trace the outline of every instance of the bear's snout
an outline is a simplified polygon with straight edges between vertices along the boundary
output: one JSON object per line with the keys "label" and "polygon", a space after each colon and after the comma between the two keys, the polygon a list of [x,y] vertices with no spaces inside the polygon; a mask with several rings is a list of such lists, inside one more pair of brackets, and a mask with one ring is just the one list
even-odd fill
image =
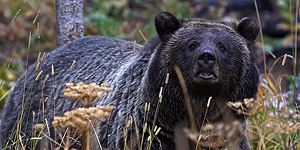
{"label": "bear's snout", "polygon": [[217,82],[218,80],[219,72],[219,68],[217,64],[217,57],[213,50],[209,48],[204,48],[206,49],[199,50],[195,55],[196,61],[195,59],[195,64],[193,68],[194,82],[200,83],[203,82],[211,82],[209,83]]}
{"label": "bear's snout", "polygon": [[215,55],[214,54],[211,50],[205,50],[201,51],[198,55],[197,60],[198,65],[201,67],[210,68],[214,66],[216,59]]}

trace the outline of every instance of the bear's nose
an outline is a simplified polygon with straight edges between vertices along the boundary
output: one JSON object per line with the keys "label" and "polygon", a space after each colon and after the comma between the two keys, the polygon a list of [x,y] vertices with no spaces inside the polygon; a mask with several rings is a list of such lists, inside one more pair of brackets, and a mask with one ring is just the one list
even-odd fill
{"label": "bear's nose", "polygon": [[208,68],[206,67],[212,67],[215,63],[216,58],[214,54],[211,50],[205,50],[201,51],[198,55],[198,61],[197,61],[200,66]]}

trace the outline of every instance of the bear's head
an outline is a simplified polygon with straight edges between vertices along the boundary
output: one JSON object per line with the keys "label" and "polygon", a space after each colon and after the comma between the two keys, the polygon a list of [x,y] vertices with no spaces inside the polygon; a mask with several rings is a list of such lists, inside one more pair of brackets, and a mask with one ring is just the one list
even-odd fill
{"label": "bear's head", "polygon": [[182,73],[188,88],[197,90],[226,89],[232,86],[242,86],[248,82],[251,84],[258,84],[256,83],[251,83],[252,77],[257,79],[257,71],[252,52],[251,47],[259,32],[259,24],[255,18],[244,18],[239,23],[231,22],[212,22],[196,18],[190,19],[179,19],[170,13],[166,12],[162,12],[155,17],[155,24],[158,35],[161,41],[160,60],[162,65],[166,68],[168,68],[168,72],[174,72],[174,66],[178,66]]}

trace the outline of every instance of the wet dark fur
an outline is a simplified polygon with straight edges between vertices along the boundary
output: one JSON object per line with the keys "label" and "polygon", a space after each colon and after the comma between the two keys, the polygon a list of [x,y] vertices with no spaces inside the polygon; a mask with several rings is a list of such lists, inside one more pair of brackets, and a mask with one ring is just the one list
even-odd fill
{"label": "wet dark fur", "polygon": [[[59,48],[53,52],[46,55],[45,61],[41,63],[43,72],[38,81],[34,81],[39,71],[35,71],[35,65],[31,66],[27,72],[25,90],[25,96],[26,104],[23,119],[22,130],[29,139],[33,134],[32,125],[43,122],[46,117],[50,123],[54,116],[61,116],[65,112],[81,106],[73,100],[63,97],[63,90],[68,82],[76,83],[81,81],[87,84],[94,82],[98,84],[108,82],[113,91],[103,96],[97,105],[114,105],[115,109],[112,115],[98,130],[102,146],[111,149],[124,148],[123,130],[129,117],[134,115],[140,134],[144,124],[144,108],[145,102],[152,103],[147,122],[151,128],[159,96],[160,88],[164,86],[163,97],[156,124],[161,130],[152,143],[152,149],[175,149],[175,140],[184,142],[187,138],[182,130],[191,126],[181,86],[173,67],[178,66],[183,75],[190,100],[196,124],[197,130],[200,131],[203,120],[208,98],[212,96],[205,123],[209,122],[213,124],[220,123],[228,125],[238,119],[243,129],[236,131],[237,138],[227,139],[228,143],[223,146],[232,149],[250,149],[246,133],[246,116],[238,114],[225,105],[229,101],[241,101],[245,98],[251,98],[256,97],[258,82],[258,74],[253,55],[252,46],[259,30],[257,20],[250,18],[243,19],[239,24],[228,22],[211,22],[199,19],[178,19],[168,12],[162,12],[156,16],[155,21],[158,36],[153,38],[149,43],[144,46],[136,45],[136,53],[132,54],[133,43],[126,41],[101,37],[85,37]],[[15,125],[19,118],[22,107],[23,91],[25,76],[24,74],[17,82],[7,102],[2,118],[2,123],[0,129],[0,147],[5,145],[13,135],[16,129]],[[203,73],[203,67],[198,57],[204,50],[209,51],[214,57],[213,65],[208,69],[214,73],[215,77],[207,79],[196,77],[207,73]],[[136,140],[135,125],[128,128],[128,148],[136,149]],[[45,107],[44,118],[41,108],[41,101],[48,97]],[[195,149],[193,142],[189,142],[184,149]],[[43,80],[48,73],[49,77],[44,88],[42,88]],[[53,63],[55,70],[55,74],[51,76],[51,67]],[[167,73],[169,73],[169,83],[164,84]],[[77,60],[74,68],[70,69],[73,60]],[[144,142],[145,144],[150,133],[146,132]],[[51,127],[51,138],[55,137],[53,128]],[[32,111],[36,112],[34,122]],[[118,116],[120,110],[122,115]]]}

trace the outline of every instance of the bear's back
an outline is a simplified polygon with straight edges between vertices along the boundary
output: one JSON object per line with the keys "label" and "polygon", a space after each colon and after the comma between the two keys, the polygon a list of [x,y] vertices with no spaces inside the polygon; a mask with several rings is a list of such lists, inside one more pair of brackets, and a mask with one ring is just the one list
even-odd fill
{"label": "bear's back", "polygon": [[[144,47],[132,42],[104,37],[98,36],[88,36],[76,40],[70,43],[58,48],[54,51],[46,55],[44,61],[40,61],[39,68],[36,70],[37,62],[28,68],[27,72],[20,77],[14,87],[7,102],[3,116],[0,131],[2,140],[0,146],[9,135],[8,131],[12,131],[15,127],[10,125],[17,123],[21,114],[23,98],[23,92],[25,86],[25,92],[24,99],[26,105],[22,117],[23,124],[22,128],[27,134],[31,134],[33,130],[32,128],[35,124],[44,122],[44,118],[49,118],[46,116],[51,116],[49,122],[51,122],[54,116],[62,116],[64,112],[70,110],[78,108],[78,103],[73,99],[63,97],[63,90],[66,88],[65,83],[74,83],[83,82],[86,84],[95,83],[99,85],[105,82],[111,86],[121,70],[125,70],[136,59],[137,55],[132,53],[134,48],[137,52]],[[46,101],[42,107],[42,101]],[[109,102],[103,101],[104,105]],[[38,73],[40,75],[37,79]],[[15,111],[8,111],[11,109]]]}

